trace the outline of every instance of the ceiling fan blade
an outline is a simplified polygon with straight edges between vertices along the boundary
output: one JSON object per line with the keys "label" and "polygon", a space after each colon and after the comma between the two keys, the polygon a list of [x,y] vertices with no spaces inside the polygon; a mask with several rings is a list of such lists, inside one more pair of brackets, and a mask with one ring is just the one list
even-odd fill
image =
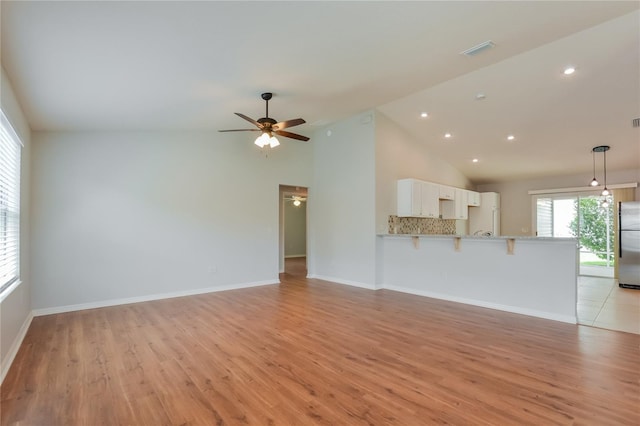
{"label": "ceiling fan blade", "polygon": [[237,113],[237,111],[235,114],[244,119],[250,122],[256,126],[260,129],[262,129],[263,125],[260,123],[245,115],[241,113]]}
{"label": "ceiling fan blade", "polygon": [[260,131],[260,129],[231,129],[229,130],[217,130],[220,132],[230,132],[247,131]]}
{"label": "ceiling fan blade", "polygon": [[293,119],[277,123],[272,126],[275,130],[280,130],[285,128],[292,127],[306,123],[305,119],[300,118],[296,118],[298,119]]}
{"label": "ceiling fan blade", "polygon": [[303,141],[308,141],[309,139],[308,137],[286,131],[278,130],[274,132],[278,135],[286,137]]}

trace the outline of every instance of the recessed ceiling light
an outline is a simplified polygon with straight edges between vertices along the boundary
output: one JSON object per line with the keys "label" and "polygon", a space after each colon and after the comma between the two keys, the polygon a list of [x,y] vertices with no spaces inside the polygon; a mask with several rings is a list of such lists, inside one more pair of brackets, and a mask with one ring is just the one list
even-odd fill
{"label": "recessed ceiling light", "polygon": [[445,133],[444,136],[446,138],[451,138],[452,134],[451,136],[451,133]]}
{"label": "recessed ceiling light", "polygon": [[422,118],[424,118],[428,117],[428,113],[426,112],[422,112],[421,115]]}
{"label": "recessed ceiling light", "polygon": [[574,73],[575,71],[575,67],[567,67],[566,69],[565,67],[564,74],[566,75],[570,75]]}
{"label": "recessed ceiling light", "polygon": [[474,163],[478,163],[479,161],[479,159],[475,158],[471,161]]}
{"label": "recessed ceiling light", "polygon": [[510,142],[511,141],[515,139],[515,136],[513,135],[508,135],[507,138]]}
{"label": "recessed ceiling light", "polygon": [[478,100],[482,100],[486,99],[486,94],[482,93],[478,93],[475,95],[475,99]]}

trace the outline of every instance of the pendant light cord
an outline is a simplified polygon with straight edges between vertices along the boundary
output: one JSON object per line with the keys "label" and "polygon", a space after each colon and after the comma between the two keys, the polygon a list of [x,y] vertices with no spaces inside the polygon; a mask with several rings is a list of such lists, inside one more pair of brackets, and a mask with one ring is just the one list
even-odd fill
{"label": "pendant light cord", "polygon": [[604,156],[604,189],[607,190],[607,180],[606,163],[606,150],[603,152]]}

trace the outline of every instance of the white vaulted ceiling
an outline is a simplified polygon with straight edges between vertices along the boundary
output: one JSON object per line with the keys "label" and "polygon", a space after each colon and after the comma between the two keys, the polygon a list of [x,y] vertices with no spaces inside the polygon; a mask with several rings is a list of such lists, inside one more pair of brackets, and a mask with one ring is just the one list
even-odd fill
{"label": "white vaulted ceiling", "polygon": [[[296,128],[296,132],[311,136],[315,127],[375,107],[474,181],[484,182],[591,171],[591,146],[606,144],[613,146],[606,158],[611,169],[640,168],[640,130],[631,126],[632,119],[640,116],[640,2],[585,1],[521,2],[117,2],[2,1],[2,63],[34,130],[212,130],[245,127],[245,123],[232,112],[241,112],[258,119],[265,112],[260,92],[274,91],[269,113],[279,120],[304,117],[309,124]],[[459,52],[490,39],[497,46],[473,57],[465,57]],[[567,64],[578,68],[572,77],[561,74]],[[504,139],[511,133],[517,137],[510,143]],[[482,101],[474,99],[479,92],[487,96]],[[430,114],[426,120],[418,116],[423,110]],[[444,140],[444,132],[451,132],[452,138]]]}

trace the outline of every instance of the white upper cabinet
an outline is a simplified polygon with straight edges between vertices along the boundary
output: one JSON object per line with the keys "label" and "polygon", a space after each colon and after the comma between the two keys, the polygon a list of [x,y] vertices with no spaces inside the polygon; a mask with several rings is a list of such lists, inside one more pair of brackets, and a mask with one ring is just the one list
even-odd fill
{"label": "white upper cabinet", "polygon": [[443,219],[449,219],[464,220],[468,219],[468,207],[467,194],[469,191],[463,189],[455,188],[455,198],[453,201],[447,200],[442,202],[442,209],[441,211]]}
{"label": "white upper cabinet", "polygon": [[480,194],[474,191],[413,179],[402,179],[397,181],[397,217],[410,217],[433,218],[464,220],[468,219],[468,206],[480,206]]}
{"label": "white upper cabinet", "polygon": [[439,185],[431,183],[426,182],[422,182],[422,216],[432,218],[438,218],[440,213],[439,210]]}
{"label": "white upper cabinet", "polygon": [[453,187],[443,185],[439,185],[439,198],[442,199],[449,200],[453,200],[455,197],[455,188]]}
{"label": "white upper cabinet", "polygon": [[473,191],[467,191],[467,200],[468,206],[480,206],[481,202],[480,193]]}
{"label": "white upper cabinet", "polygon": [[397,217],[420,217],[422,208],[422,188],[419,180],[412,179],[403,179],[397,181]]}
{"label": "white upper cabinet", "polygon": [[439,190],[438,185],[414,179],[403,179],[397,181],[397,217],[422,217],[439,218]]}

